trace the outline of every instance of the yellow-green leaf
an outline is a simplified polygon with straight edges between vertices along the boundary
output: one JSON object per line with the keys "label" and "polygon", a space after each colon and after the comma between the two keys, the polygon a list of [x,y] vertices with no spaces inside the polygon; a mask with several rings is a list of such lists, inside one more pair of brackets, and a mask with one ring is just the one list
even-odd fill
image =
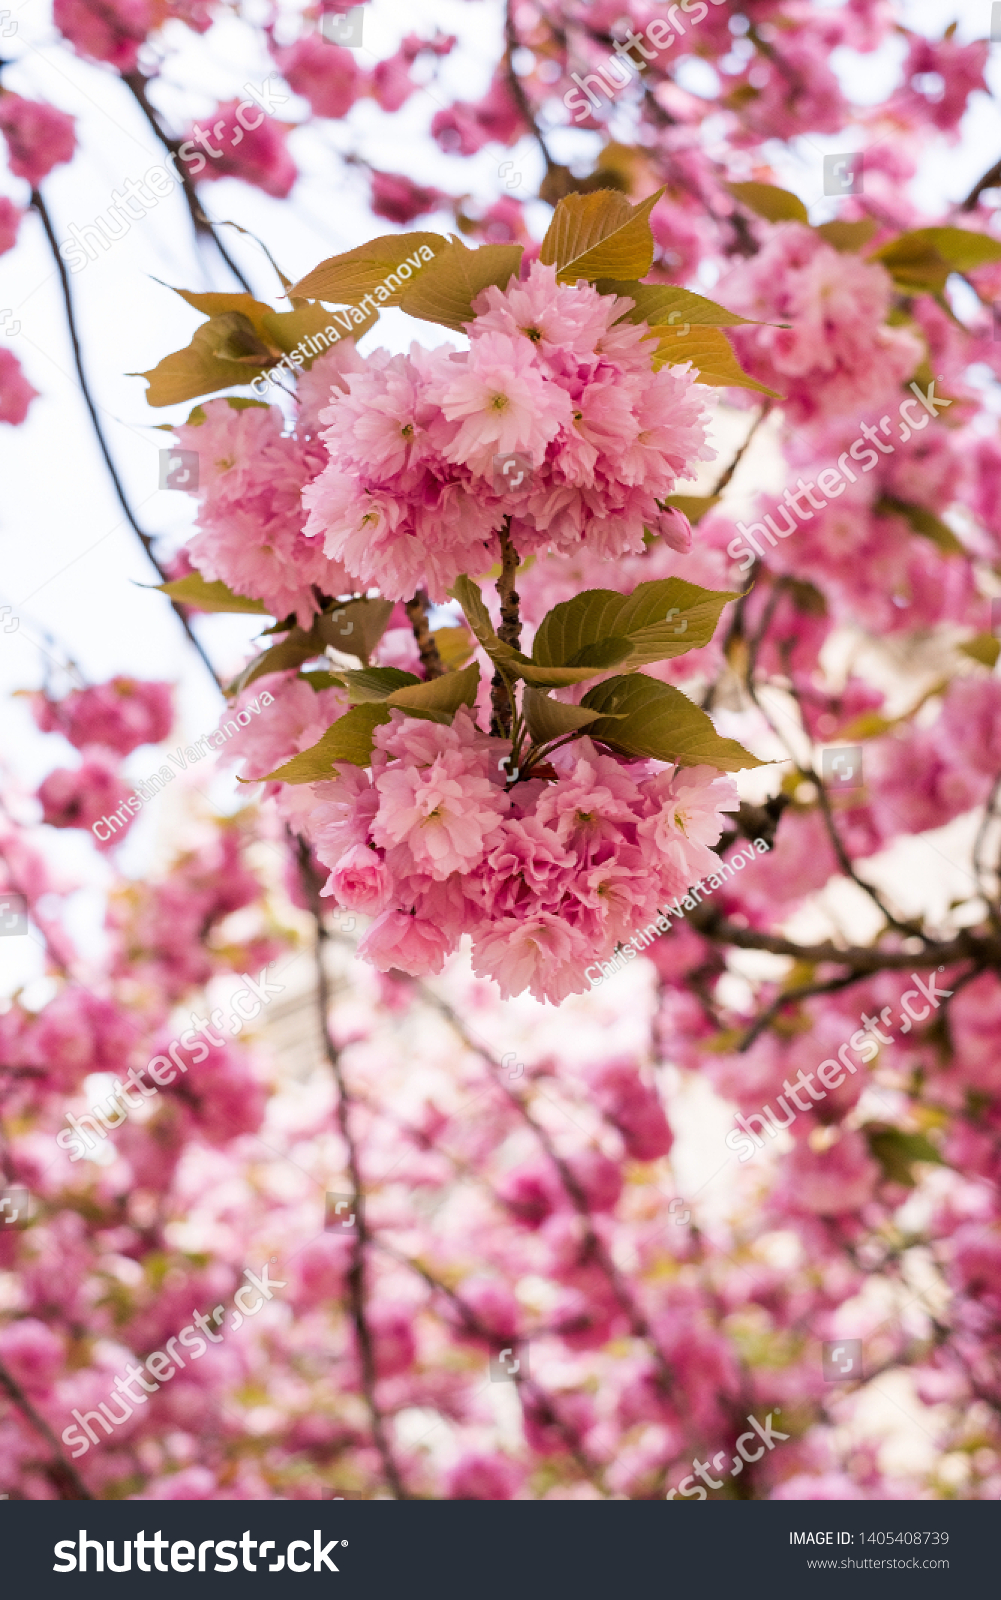
{"label": "yellow-green leaf", "polygon": [[464,665],[472,654],[474,647],[469,631],[463,626],[450,626],[432,630],[431,636],[438,650],[438,654],[448,672]]}
{"label": "yellow-green leaf", "polygon": [[882,1168],[885,1179],[913,1188],[916,1182],[911,1168],[916,1161],[944,1165],[942,1155],[925,1134],[906,1132],[888,1124],[870,1123],[862,1127],[872,1154]]}
{"label": "yellow-green leaf", "polygon": [[753,181],[747,182],[728,183],[724,186],[732,196],[757,215],[772,223],[792,220],[808,224],[808,214],[806,206],[794,193],[773,185]]}
{"label": "yellow-green leaf", "polygon": [[[734,592],[709,590],[675,577],[642,583],[629,596],[610,590],[587,590],[553,608],[541,621],[533,646],[533,660],[540,666],[576,665],[582,649],[608,639],[626,639],[630,649],[622,659],[631,668],[674,657],[707,644],[713,635],[723,606],[739,596]],[[619,661],[609,661],[605,665],[618,665]]]}
{"label": "yellow-green leaf", "polygon": [[336,763],[340,762],[365,767],[371,762],[374,727],[391,720],[390,713],[384,704],[355,705],[334,723],[315,745],[297,755],[261,779],[245,781],[280,781],[295,784],[329,780],[337,776]]}
{"label": "yellow-green leaf", "polygon": [[526,685],[523,700],[523,713],[531,736],[535,744],[540,746],[585,728],[599,718],[599,712],[555,700],[541,690]]}
{"label": "yellow-green leaf", "polygon": [[707,764],[727,773],[767,764],[747,752],[737,741],[722,738],[716,731],[709,716],[675,688],[638,672],[605,680],[586,694],[581,704],[602,714],[589,728],[589,735],[628,755],[651,758],[686,766]]}
{"label": "yellow-green leaf", "polygon": [[520,679],[536,687],[564,687],[596,676],[608,667],[600,665],[565,667],[539,666],[530,658],[499,639],[493,628],[479,588],[467,575],[461,575],[449,592],[461,605],[472,632],[500,671],[510,679]]}
{"label": "yellow-green leaf", "polygon": [[676,332],[687,331],[688,326],[733,326],[752,323],[754,319],[747,319],[698,294],[671,284],[647,285],[633,281],[602,279],[595,285],[602,294],[612,294],[633,299],[636,306],[617,320],[669,327]]}
{"label": "yellow-green leaf", "polygon": [[398,688],[387,697],[386,704],[400,709],[413,716],[441,722],[450,722],[461,705],[474,706],[480,677],[479,665],[474,661],[467,668],[409,686]]}
{"label": "yellow-green leaf", "polygon": [[[342,338],[359,339],[378,321],[378,309],[373,309],[351,315],[349,327],[319,304],[301,305],[291,312],[269,311],[262,321],[264,334],[285,354],[297,349],[302,359],[302,369],[308,369],[317,358]],[[302,349],[308,338],[319,346],[311,354],[308,348]]]}
{"label": "yellow-green leaf", "polygon": [[721,499],[722,495],[701,496],[679,495],[669,495],[664,503],[680,511],[694,527]]}
{"label": "yellow-green leaf", "polygon": [[174,600],[195,607],[204,612],[221,612],[271,614],[262,601],[237,595],[221,581],[208,581],[197,571],[178,579],[154,586]]}
{"label": "yellow-green leaf", "polygon": [[836,250],[842,253],[850,253],[860,251],[866,245],[878,230],[878,223],[872,217],[866,217],[854,222],[835,220],[818,226],[815,231]]}
{"label": "yellow-green leaf", "polygon": [[357,670],[342,670],[340,675],[348,691],[348,696],[352,704],[384,702],[395,690],[412,685],[419,685],[422,681],[415,674],[391,667],[370,667]]}
{"label": "yellow-green leaf", "polygon": [[[409,277],[400,279],[395,270],[415,255],[419,256],[423,267],[429,257],[420,253],[425,246],[433,257],[447,247],[447,239],[435,233],[412,232],[380,236],[351,250],[325,260],[303,277],[289,292],[290,296],[341,304],[355,304],[381,286],[387,290],[386,298],[379,297],[379,304],[397,304],[407,285]],[[397,274],[399,287],[386,283],[390,273]]]}
{"label": "yellow-green leaf", "polygon": [[965,554],[964,547],[950,528],[936,515],[925,507],[904,502],[889,496],[883,496],[874,507],[877,514],[896,514],[902,516],[915,532],[931,540],[944,555]]}
{"label": "yellow-green leaf", "polygon": [[336,603],[313,621],[312,636],[316,639],[319,653],[329,644],[341,653],[357,656],[367,666],[371,655],[386,629],[394,608],[394,602],[379,598],[363,598]]}
{"label": "yellow-green leaf", "polygon": [[899,287],[908,292],[925,291],[941,295],[951,272],[970,272],[987,263],[1001,259],[1001,242],[986,235],[952,227],[932,227],[905,232],[881,247],[869,258],[882,263]]}
{"label": "yellow-green leaf", "polygon": [[454,237],[423,270],[419,277],[407,286],[399,301],[401,309],[408,314],[462,332],[474,316],[472,301],[489,285],[505,288],[512,276],[517,277],[523,249],[520,245],[483,245],[471,250]]}
{"label": "yellow-green leaf", "polygon": [[147,403],[153,407],[161,407],[200,397],[227,388],[246,384],[272,364],[275,355],[263,343],[246,317],[236,312],[228,312],[201,325],[186,348],[164,357],[153,370],[128,375],[144,377],[148,382]]}
{"label": "yellow-green leaf", "polygon": [[996,664],[1001,648],[1001,641],[994,635],[990,633],[980,633],[959,646],[960,651],[970,658],[992,670]]}
{"label": "yellow-green leaf", "polygon": [[313,635],[297,627],[292,630],[288,637],[255,657],[227,690],[227,694],[237,694],[261,677],[271,673],[285,671],[300,667],[307,661],[323,655],[323,648]]}
{"label": "yellow-green leaf", "polygon": [[686,335],[679,334],[678,329],[657,326],[650,331],[660,339],[652,362],[655,370],[666,364],[681,364],[689,360],[697,370],[697,382],[708,386],[749,388],[781,400],[781,395],[755,380],[742,369],[726,336],[720,329],[713,327],[694,328]]}
{"label": "yellow-green leaf", "polygon": [[541,247],[539,259],[545,264],[556,265],[558,281],[572,283],[579,279],[640,279],[651,269],[655,245],[648,218],[651,210],[664,193],[663,188],[635,206],[619,191],[600,190],[587,194],[572,193],[559,201]]}

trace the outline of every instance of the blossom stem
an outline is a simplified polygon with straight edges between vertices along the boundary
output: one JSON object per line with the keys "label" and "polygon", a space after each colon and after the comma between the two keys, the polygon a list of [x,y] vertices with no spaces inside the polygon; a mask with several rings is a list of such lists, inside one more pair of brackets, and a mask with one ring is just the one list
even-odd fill
{"label": "blossom stem", "polygon": [[445,667],[430,629],[428,618],[428,597],[426,591],[420,589],[412,599],[404,604],[418,648],[420,659],[426,680],[441,678],[445,672]]}
{"label": "blossom stem", "polygon": [[[521,632],[519,596],[515,588],[516,570],[521,561],[510,535],[510,520],[508,517],[500,531],[501,569],[496,585],[501,604],[501,622],[497,638],[514,649],[519,649]],[[492,711],[491,734],[502,737],[510,736],[516,709],[513,686],[504,674],[498,669],[493,676],[491,694]]]}

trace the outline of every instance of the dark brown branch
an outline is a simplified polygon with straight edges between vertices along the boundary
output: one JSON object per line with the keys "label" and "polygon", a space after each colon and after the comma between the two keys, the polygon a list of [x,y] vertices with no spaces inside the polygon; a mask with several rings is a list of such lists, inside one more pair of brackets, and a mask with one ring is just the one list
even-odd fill
{"label": "dark brown branch", "polygon": [[430,629],[428,618],[428,596],[424,590],[419,590],[412,600],[405,603],[405,609],[412,628],[426,680],[436,679],[444,675],[445,667]]}
{"label": "dark brown branch", "polygon": [[[501,624],[498,630],[498,639],[515,649],[519,648],[521,631],[519,595],[514,588],[517,568],[521,561],[510,537],[510,519],[506,519],[499,535],[501,551],[501,573],[495,586],[501,602]],[[491,731],[495,736],[506,737],[510,735],[513,721],[513,709],[511,701],[511,690],[505,678],[498,669],[492,679],[491,698],[492,710]]]}
{"label": "dark brown branch", "polygon": [[337,1087],[337,1119],[339,1132],[346,1148],[352,1191],[356,1199],[351,1261],[346,1277],[350,1310],[360,1360],[362,1393],[368,1410],[373,1439],[381,1461],[387,1485],[394,1499],[408,1499],[389,1440],[384,1417],[377,1399],[377,1373],[374,1341],[367,1313],[367,1253],[371,1238],[366,1221],[358,1147],[351,1124],[351,1097],[343,1072],[339,1051],[331,1036],[329,1024],[330,987],[324,960],[324,950],[327,940],[319,897],[319,883],[313,871],[307,846],[300,840],[298,850],[301,880],[314,918],[316,930],[315,953],[316,993],[322,1044]]}
{"label": "dark brown branch", "polygon": [[211,237],[221,257],[245,292],[253,294],[250,284],[226,250],[219,237],[215,226],[204,214],[195,187],[180,155],[181,142],[168,136],[160,126],[154,109],[149,101],[147,93],[147,79],[140,71],[123,75],[123,81],[132,93],[155,135],[174,158],[174,169],[180,180],[185,199],[196,233]]}
{"label": "dark brown branch", "polygon": [[985,968],[1001,970],[1001,938],[976,934],[964,929],[953,939],[941,942],[929,941],[919,953],[873,947],[840,947],[830,942],[808,945],[777,935],[738,925],[713,908],[704,905],[687,914],[687,921],[703,936],[718,944],[730,944],[738,948],[764,951],[812,964],[829,963],[848,968],[862,976],[884,971],[905,971],[909,968],[924,969],[970,960]]}
{"label": "dark brown branch", "polygon": [[95,1496],[90,1493],[74,1466],[65,1458],[60,1444],[50,1426],[40,1415],[6,1366],[0,1360],[0,1386],[50,1448],[54,1459],[44,1464],[44,1469],[60,1498],[66,1500],[94,1500]]}
{"label": "dark brown branch", "polygon": [[981,195],[984,191],[1001,185],[1001,160],[999,160],[980,178],[963,201],[960,208],[964,212],[969,212],[975,208]]}
{"label": "dark brown branch", "polygon": [[[60,252],[50,216],[40,193],[34,189],[30,201],[38,213],[55,262],[60,281],[68,330],[79,386],[98,442],[99,448],[118,500],[127,521],[139,539],[147,556],[163,582],[168,576],[153,552],[153,541],[140,527],[132,511],[108,446],[86,376],[66,267]],[[203,647],[193,632],[185,610],[172,599],[171,605],[187,636],[218,687],[219,679]]]}
{"label": "dark brown branch", "polygon": [[513,64],[513,54],[520,47],[513,16],[513,0],[507,0],[505,11],[505,45],[504,64],[509,89],[527,126],[537,143],[545,162],[547,176],[555,170],[555,164],[550,154],[527,95]]}

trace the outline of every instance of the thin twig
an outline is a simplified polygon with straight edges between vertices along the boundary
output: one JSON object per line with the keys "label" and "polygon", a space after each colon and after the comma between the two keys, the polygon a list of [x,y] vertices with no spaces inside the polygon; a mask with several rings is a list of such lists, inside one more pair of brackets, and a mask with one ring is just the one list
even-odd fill
{"label": "thin twig", "polygon": [[[139,539],[147,556],[163,582],[168,574],[153,552],[153,541],[139,525],[131,509],[104,434],[85,371],[67,272],[49,214],[40,193],[34,189],[30,202],[39,214],[59,275],[69,336],[79,385],[115,493],[127,521]],[[170,603],[188,638],[218,686],[220,681],[205,650],[193,632],[183,607],[171,598]]]}
{"label": "thin twig", "polygon": [[301,880],[314,918],[316,930],[315,951],[316,993],[322,1044],[337,1087],[337,1119],[339,1132],[346,1148],[356,1216],[352,1242],[352,1258],[346,1277],[350,1306],[360,1361],[362,1391],[369,1414],[373,1438],[381,1461],[386,1482],[394,1499],[408,1499],[389,1440],[384,1417],[376,1395],[377,1375],[374,1340],[367,1313],[367,1251],[370,1241],[362,1195],[362,1178],[357,1144],[351,1124],[351,1098],[343,1072],[339,1051],[330,1035],[329,1018],[330,992],[324,957],[324,949],[327,939],[319,896],[319,885],[311,865],[308,846],[300,840],[298,850]]}
{"label": "thin twig", "polygon": [[148,80],[141,72],[122,74],[122,79],[135,98],[152,130],[163,145],[174,157],[174,171],[178,174],[184,195],[196,233],[205,234],[212,238],[221,257],[245,292],[253,294],[250,284],[226,250],[219,237],[215,226],[203,211],[195,187],[180,155],[181,142],[168,136],[160,126],[154,109],[149,101],[146,88]]}
{"label": "thin twig", "polygon": [[419,991],[424,999],[444,1016],[466,1048],[480,1056],[487,1066],[497,1086],[532,1130],[555,1169],[574,1209],[582,1219],[586,1227],[585,1251],[603,1271],[621,1308],[627,1316],[632,1335],[648,1343],[657,1362],[661,1382],[666,1392],[674,1380],[674,1376],[645,1315],[637,1304],[620,1272],[595,1229],[586,1194],[569,1165],[556,1151],[548,1132],[537,1120],[526,1100],[505,1082],[503,1066],[486,1046],[471,1036],[459,1015],[449,1003],[424,985],[419,985]]}

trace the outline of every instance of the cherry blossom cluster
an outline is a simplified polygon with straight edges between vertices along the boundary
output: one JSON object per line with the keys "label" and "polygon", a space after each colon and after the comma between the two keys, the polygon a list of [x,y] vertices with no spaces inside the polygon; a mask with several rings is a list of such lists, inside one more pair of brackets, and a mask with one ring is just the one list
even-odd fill
{"label": "cherry blossom cluster", "polygon": [[461,708],[449,728],[394,714],[390,725],[377,729],[371,772],[349,768],[334,782],[312,786],[316,802],[308,817],[309,834],[319,860],[331,869],[326,889],[341,906],[375,917],[358,951],[384,972],[395,968],[413,975],[438,973],[465,933],[471,937],[474,971],[496,981],[504,998],[529,990],[536,999],[557,1002],[588,989],[585,968],[637,928],[657,918],[659,907],[718,863],[709,848],[723,832],[722,811],[738,805],[734,783],[707,766],[679,769],[623,763],[583,742],[554,756],[556,781],[531,780],[507,790],[497,757],[506,744],[479,732],[470,714]]}
{"label": "cherry blossom cluster", "polygon": [[[306,488],[307,534],[322,539],[326,553],[344,565],[362,588],[375,583],[389,598],[407,598],[426,581],[430,597],[441,600],[458,573],[488,567],[497,552],[493,537],[509,517],[511,537],[522,556],[550,547],[567,553],[585,541],[608,559],[643,550],[644,530],[659,532],[664,521],[660,504],[701,459],[712,459],[705,443],[705,411],[690,372],[666,367],[655,373],[649,329],[620,321],[634,304],[621,296],[599,294],[590,284],[557,284],[555,269],[534,263],[525,281],[486,289],[474,304],[468,353],[441,346],[429,351],[413,346],[409,356],[372,355],[361,372],[346,374],[348,393],[320,414],[330,463]],[[509,489],[494,460],[517,453],[530,458],[524,484]]]}

